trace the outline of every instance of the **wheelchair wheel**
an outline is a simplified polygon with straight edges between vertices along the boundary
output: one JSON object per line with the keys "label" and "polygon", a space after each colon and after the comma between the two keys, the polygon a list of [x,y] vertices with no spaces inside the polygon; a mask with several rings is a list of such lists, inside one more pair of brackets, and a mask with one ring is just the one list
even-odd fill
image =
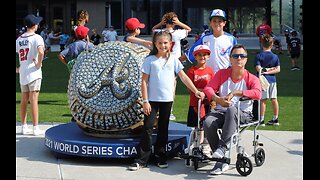
{"label": "wheelchair wheel", "polygon": [[197,170],[199,166],[199,159],[197,157],[193,158],[194,171],[195,170]]}
{"label": "wheelchair wheel", "polygon": [[247,175],[251,174],[253,167],[251,160],[247,157],[243,156],[242,154],[238,154],[238,157],[236,163],[236,168],[239,174],[243,176],[247,176]]}
{"label": "wheelchair wheel", "polygon": [[254,155],[256,165],[259,166],[260,166],[264,163],[265,159],[265,153],[264,149],[260,148],[256,149],[256,151]]}
{"label": "wheelchair wheel", "polygon": [[192,163],[191,158],[187,157],[189,158],[185,159],[185,164],[187,167],[191,167],[192,165]]}
{"label": "wheelchair wheel", "polygon": [[193,156],[192,160],[193,164],[195,170],[197,170],[199,165],[199,158],[198,158],[200,154],[200,150],[197,146],[197,148],[194,148],[192,152],[193,152]]}

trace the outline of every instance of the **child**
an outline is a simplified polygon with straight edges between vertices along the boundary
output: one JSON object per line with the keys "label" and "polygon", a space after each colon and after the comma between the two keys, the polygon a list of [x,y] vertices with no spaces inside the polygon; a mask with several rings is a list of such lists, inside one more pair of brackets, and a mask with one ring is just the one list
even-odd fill
{"label": "child", "polygon": [[159,111],[158,127],[157,132],[157,136],[155,144],[154,151],[158,167],[163,168],[167,168],[168,166],[167,162],[166,147],[168,140],[168,131],[170,111],[173,102],[174,84],[176,74],[180,77],[181,81],[199,98],[205,95],[203,92],[198,91],[192,82],[184,72],[182,63],[176,58],[169,53],[172,45],[172,38],[171,34],[165,31],[155,32],[153,36],[153,48],[148,57],[146,57],[142,65],[142,80],[141,87],[143,102],[143,109],[145,116],[144,121],[144,125],[140,142],[139,156],[136,158],[134,163],[130,165],[129,169],[135,171],[143,167],[146,167],[151,154],[152,140],[153,126],[156,119],[157,112]]}
{"label": "child", "polygon": [[[169,12],[164,14],[161,21],[152,28],[152,31],[155,32],[163,31],[164,30],[169,32],[172,36],[172,43],[173,43],[171,51],[171,55],[175,56],[175,58],[179,58],[178,59],[183,62],[187,62],[185,56],[181,57],[182,53],[181,52],[181,40],[187,37],[188,33],[192,30],[189,26],[181,22],[178,18],[177,14],[174,12]],[[173,109],[171,109],[170,120],[175,120],[176,118],[173,114]],[[165,29],[156,29],[164,25],[165,25]],[[175,29],[175,26],[179,26],[180,27],[184,29]],[[175,83],[175,87],[176,87],[176,81]],[[174,89],[175,92],[175,88]]]}
{"label": "child", "polygon": [[21,123],[21,134],[27,134],[32,132],[32,130],[28,128],[27,121],[27,108],[30,100],[33,129],[33,135],[41,135],[45,132],[38,127],[39,118],[38,99],[41,87],[42,77],[42,63],[44,55],[44,43],[43,38],[39,35],[35,33],[38,29],[39,25],[43,18],[41,17],[36,17],[35,15],[29,14],[24,19],[24,23],[28,30],[16,39],[16,51],[19,55],[19,61],[20,67],[16,69],[16,73],[18,69],[19,79],[21,90],[20,113]]}
{"label": "child", "polygon": [[292,37],[289,39],[288,46],[288,50],[290,54],[292,65],[291,70],[295,71],[296,70],[300,70],[300,68],[297,64],[297,62],[300,56],[301,44],[301,40],[297,37],[297,33],[296,31],[292,31],[291,34]]}
{"label": "child", "polygon": [[[207,45],[199,45],[195,47],[193,54],[197,61],[196,65],[191,67],[186,73],[191,80],[200,92],[201,91],[204,90],[203,89],[213,77],[214,75],[214,71],[210,67],[206,65],[207,61],[210,57],[210,55],[211,51]],[[187,126],[192,127],[197,127],[198,123],[198,100],[199,100],[195,95],[194,93],[190,92],[190,98],[188,115],[187,120]],[[206,100],[204,100],[201,105],[200,118],[200,124],[205,119],[205,115],[210,111],[210,103]],[[204,152],[206,156],[211,157],[211,153],[210,155],[211,150],[209,145],[206,141],[206,140],[201,139],[199,143],[203,143],[203,152]]]}
{"label": "child", "polygon": [[79,10],[77,13],[77,22],[75,26],[74,25],[72,32],[71,30],[71,35],[67,43],[66,42],[66,46],[67,46],[73,42],[77,40],[75,33],[76,28],[79,26],[85,26],[86,22],[87,24],[89,20],[89,15],[88,11],[84,10]]}
{"label": "child", "polygon": [[210,17],[209,18],[211,28],[213,32],[205,35],[200,38],[186,53],[188,59],[191,63],[195,62],[195,57],[193,56],[193,52],[195,47],[200,44],[204,44],[208,45],[211,51],[210,59],[207,61],[207,65],[211,67],[216,73],[218,70],[228,68],[230,65],[229,55],[231,49],[237,42],[236,38],[232,35],[228,33],[223,30],[227,22],[226,19],[226,15],[224,11],[220,9],[214,9],[211,13]]}
{"label": "child", "polygon": [[136,37],[140,35],[140,28],[144,28],[145,26],[145,24],[141,23],[140,22],[137,18],[128,18],[125,23],[125,27],[127,31],[127,33],[124,37],[123,41],[127,42],[131,42],[144,45],[145,46],[150,49],[151,49],[152,45],[152,43],[153,42],[149,41],[139,38]]}
{"label": "child", "polygon": [[279,55],[282,54],[282,47],[281,43],[279,39],[275,38],[274,41],[274,50],[278,52]]}
{"label": "child", "polygon": [[71,72],[72,67],[74,63],[74,59],[76,59],[81,52],[85,50],[92,50],[94,46],[93,43],[89,42],[88,41],[88,34],[89,28],[88,28],[84,26],[78,26],[75,31],[76,41],[75,41],[67,46],[67,48],[61,52],[60,53],[58,56],[58,58],[63,64],[67,65],[68,68]]}
{"label": "child", "polygon": [[279,125],[278,117],[279,111],[279,106],[277,98],[277,87],[276,78],[275,74],[280,72],[280,62],[278,56],[271,51],[273,46],[273,39],[270,34],[266,34],[262,36],[261,42],[262,48],[263,46],[263,51],[262,51],[256,55],[255,60],[255,66],[257,71],[259,71],[263,67],[261,75],[264,75],[265,77],[268,81],[270,85],[267,89],[266,91],[262,91],[261,105],[260,110],[261,126],[264,126],[264,116],[266,108],[266,103],[267,99],[271,99],[272,103],[273,111],[273,116],[272,120],[268,121],[267,125]]}

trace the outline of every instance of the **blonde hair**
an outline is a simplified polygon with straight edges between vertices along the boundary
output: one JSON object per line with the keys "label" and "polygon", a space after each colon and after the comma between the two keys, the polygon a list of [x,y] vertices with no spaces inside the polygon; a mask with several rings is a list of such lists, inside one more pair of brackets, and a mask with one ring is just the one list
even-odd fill
{"label": "blonde hair", "polygon": [[77,25],[80,25],[81,22],[88,19],[89,15],[87,11],[85,10],[79,10],[77,16],[78,20],[77,21]]}

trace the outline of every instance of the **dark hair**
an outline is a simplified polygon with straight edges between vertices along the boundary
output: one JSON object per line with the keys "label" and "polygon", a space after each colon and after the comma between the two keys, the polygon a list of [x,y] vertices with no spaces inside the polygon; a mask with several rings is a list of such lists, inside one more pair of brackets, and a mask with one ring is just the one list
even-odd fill
{"label": "dark hair", "polygon": [[160,36],[166,36],[168,37],[170,42],[172,41],[172,36],[170,32],[163,30],[165,31],[159,31],[154,33],[153,36],[152,41],[153,43],[153,47],[149,55],[156,55],[158,53],[158,49],[157,49],[155,44],[157,40]]}
{"label": "dark hair", "polygon": [[164,16],[166,24],[173,24],[173,19],[174,17],[178,17],[176,13],[174,12],[169,12],[165,14],[164,15]]}
{"label": "dark hair", "polygon": [[237,45],[234,45],[230,51],[230,57],[232,53],[235,49],[237,49],[241,48],[245,50],[246,54],[247,52],[247,51],[244,45],[240,44],[235,44]]}
{"label": "dark hair", "polygon": [[291,32],[292,37],[293,36],[297,36],[297,30],[296,32],[295,30]]}

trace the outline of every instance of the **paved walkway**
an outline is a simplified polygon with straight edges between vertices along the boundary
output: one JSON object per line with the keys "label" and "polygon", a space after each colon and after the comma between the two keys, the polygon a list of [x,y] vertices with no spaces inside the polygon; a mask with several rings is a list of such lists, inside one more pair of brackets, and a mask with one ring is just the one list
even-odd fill
{"label": "paved walkway", "polygon": [[[40,136],[24,135],[20,134],[20,123],[16,122],[16,180],[44,180],[48,179],[53,180],[95,180],[110,179],[125,180],[138,179],[140,180],[149,179],[157,180],[172,179],[176,180],[181,179],[216,179],[231,180],[244,178],[237,172],[235,164],[236,158],[236,151],[232,152],[231,162],[229,171],[222,175],[214,176],[209,173],[215,162],[210,162],[206,164],[200,163],[199,169],[196,171],[191,167],[186,167],[183,159],[175,158],[169,160],[169,169],[161,169],[151,163],[148,167],[135,172],[127,170],[133,159],[97,159],[82,157],[73,157],[57,158],[44,144],[44,135]],[[264,143],[263,149],[265,150],[266,157],[263,165],[256,168],[253,157],[252,160],[254,166],[252,173],[244,179],[249,180],[268,180],[272,179],[277,180],[299,180],[303,179],[303,132],[276,131],[258,130],[260,141]],[[246,148],[245,151],[249,154],[253,154],[253,148],[252,144],[253,136],[253,131],[247,129],[242,135],[241,144]],[[41,124],[40,128],[45,130],[58,124]]]}

